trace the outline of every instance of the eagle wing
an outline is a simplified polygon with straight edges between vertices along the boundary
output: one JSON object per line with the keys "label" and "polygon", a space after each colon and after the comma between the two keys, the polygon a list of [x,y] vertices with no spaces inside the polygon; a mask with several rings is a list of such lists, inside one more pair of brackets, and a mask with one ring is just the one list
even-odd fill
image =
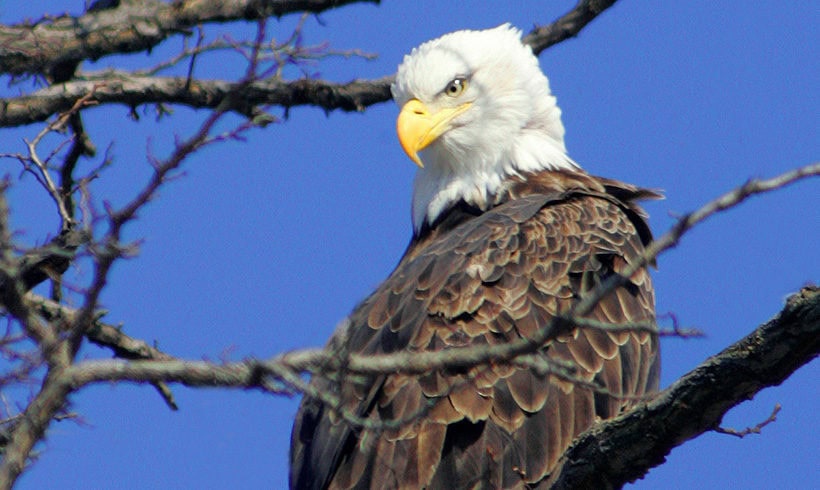
{"label": "eagle wing", "polygon": [[[607,332],[598,329],[580,328],[549,343],[537,353],[548,369],[504,363],[418,375],[394,374],[338,381],[314,375],[314,387],[339,397],[343,411],[365,419],[370,427],[353,427],[336,412],[313,398],[305,397],[297,417],[292,440],[291,486],[297,488],[519,488],[544,480],[574,437],[601,418],[611,417],[635,403],[635,398],[658,387],[658,337],[645,331]],[[586,292],[639,257],[645,244],[640,234],[647,227],[631,206],[606,193],[575,192],[556,195],[533,195],[513,199],[410,248],[391,276],[357,307],[328,345],[340,353],[379,354],[400,351],[435,351],[475,345],[492,345],[530,337],[556,314],[567,311]],[[654,321],[653,289],[647,270],[641,269],[623,286],[601,301],[587,317],[613,324]],[[594,391],[587,382],[596,383],[603,389]],[[404,420],[398,427],[384,424]]]}

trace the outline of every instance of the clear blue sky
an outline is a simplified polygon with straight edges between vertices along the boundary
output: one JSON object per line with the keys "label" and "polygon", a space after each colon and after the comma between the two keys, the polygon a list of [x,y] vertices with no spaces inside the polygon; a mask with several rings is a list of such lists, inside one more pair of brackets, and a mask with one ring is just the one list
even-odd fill
{"label": "clear blue sky", "polygon": [[[290,349],[321,346],[339,321],[392,270],[410,237],[409,200],[414,167],[401,151],[394,136],[395,106],[385,103],[361,114],[325,113],[318,109],[294,108],[287,122],[249,133],[246,140],[207,148],[185,164],[185,175],[166,187],[128,230],[129,238],[144,239],[139,257],[116,266],[103,299],[108,321],[176,356],[194,359],[264,357]],[[682,214],[753,177],[768,177],[820,158],[820,51],[818,2],[662,2],[622,0],[573,39],[543,53],[540,59],[563,111],[570,155],[590,172],[665,190],[668,199],[647,205],[655,233],[663,233]],[[36,462],[18,488],[285,488],[290,427],[299,400],[254,393],[174,388],[181,411],[171,413],[150,386],[94,386],[73,397],[72,409],[83,415],[83,425],[68,421],[54,424]],[[655,277],[659,312],[673,312],[682,324],[706,330],[705,340],[663,340],[663,387],[779,311],[786,296],[808,282],[820,280],[820,185],[816,179],[753,200],[702,225],[661,259]],[[777,422],[745,440],[710,433],[673,451],[664,465],[651,471],[635,488],[806,488],[820,481],[820,449],[817,422],[820,371],[816,360],[778,388],[768,390],[728,414],[724,425],[741,428],[764,420],[778,401],[784,406]],[[524,29],[553,20],[576,2],[386,1],[382,6],[356,5],[329,12],[306,23],[305,42],[329,41],[335,49],[359,48],[380,54],[377,60],[328,60],[310,69],[336,82],[392,74],[405,52],[421,42],[456,29],[490,27],[508,21]],[[166,156],[174,134],[189,135],[207,114],[182,108],[158,125],[148,112],[136,123],[122,106],[86,111],[85,124],[100,151],[111,145],[114,164],[95,185],[96,198],[121,205],[149,176],[146,148]],[[12,223],[22,244],[39,243],[56,228],[53,204],[28,176],[11,190]],[[83,1],[0,1],[0,22],[11,23],[46,12],[81,11]],[[1,152],[24,151],[20,138],[35,136],[39,125],[0,132]],[[288,37],[296,16],[269,24],[274,37]],[[204,62],[198,69],[199,76],[219,77],[230,67]],[[155,50],[154,61],[179,49],[176,40]],[[1,174],[19,175],[19,163],[4,159]],[[88,346],[81,358],[109,357],[109,352]],[[149,63],[142,54],[125,59],[130,67]],[[103,68],[123,60],[110,58],[84,68]],[[73,273],[86,282],[92,270],[86,265]],[[7,90],[3,81],[2,95],[30,89],[28,84]],[[212,36],[228,28],[208,25],[205,32]],[[231,30],[236,38],[252,30]]]}

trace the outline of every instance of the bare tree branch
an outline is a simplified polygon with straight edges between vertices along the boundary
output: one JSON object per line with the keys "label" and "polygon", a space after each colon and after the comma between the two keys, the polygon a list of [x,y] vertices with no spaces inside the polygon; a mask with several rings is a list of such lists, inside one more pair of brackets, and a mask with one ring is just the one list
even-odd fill
{"label": "bare tree branch", "polygon": [[[69,395],[79,387],[66,380],[65,371],[73,362],[86,333],[95,325],[99,297],[107,283],[112,265],[127,253],[128,247],[121,244],[123,229],[151,199],[158,190],[192,153],[207,145],[235,137],[254,125],[249,121],[230,131],[214,136],[212,132],[227,110],[223,105],[214,109],[192,136],[185,140],[178,140],[170,156],[162,161],[153,159],[154,173],[136,196],[119,209],[106,206],[108,230],[100,240],[88,242],[87,246],[94,262],[94,271],[90,286],[83,293],[83,306],[67,315],[65,311],[50,311],[27,300],[25,284],[20,280],[16,258],[8,251],[0,260],[0,303],[22,326],[27,336],[36,342],[48,368],[40,390],[28,404],[22,416],[9,432],[0,465],[0,488],[10,488],[22,471],[35,443],[42,439],[48,426],[65,406]],[[258,78],[258,59],[266,29],[266,19],[258,20],[258,32],[244,77],[236,88],[240,90]],[[176,407],[171,394],[161,379],[153,383],[171,408]],[[49,178],[44,185],[50,194],[58,191]],[[0,233],[5,229],[6,214],[1,214]],[[5,211],[4,201],[0,200],[0,213]],[[1,239],[11,241],[10,235],[2,234]],[[228,94],[225,100],[230,100],[236,94]],[[37,167],[48,176],[48,169]]]}
{"label": "bare tree branch", "polygon": [[[267,361],[249,360],[239,364],[216,366],[210,363],[185,361],[167,357],[163,354],[150,353],[148,358],[165,360],[162,364],[146,361],[124,364],[120,361],[98,361],[94,364],[82,363],[81,371],[72,382],[77,385],[93,382],[126,380],[144,382],[170,381],[193,386],[226,386],[250,388],[263,388],[259,374],[279,374],[279,380],[291,384],[280,376],[282,372],[292,373],[313,372],[320,368],[326,373],[343,368],[346,372],[356,374],[376,374],[391,373],[418,374],[443,369],[468,368],[491,362],[512,362],[533,352],[561,333],[577,328],[595,328],[616,330],[652,328],[648,325],[606,325],[570,316],[559,317],[538,331],[532,338],[498,345],[469,347],[437,352],[400,352],[375,356],[352,355],[342,362],[335,353],[321,349],[300,350],[276,356]],[[767,180],[749,182],[685,216],[654,244],[648,248],[643,258],[647,263],[679,241],[688,230],[711,215],[737,205],[753,194],[774,190],[799,180],[820,174],[820,163],[805,166]],[[604,293],[598,293],[612,288],[612,283],[604,283],[576,307],[575,314],[580,316],[588,305],[603,298]],[[112,339],[111,327],[107,329],[109,339],[102,342],[117,350],[119,342]],[[91,314],[86,312],[81,327],[89,331],[87,324],[94,323]],[[207,374],[208,366],[214,367],[214,373]],[[40,305],[50,305],[41,300]]]}
{"label": "bare tree branch", "polygon": [[[64,185],[57,186],[51,176],[50,167],[50,161],[56,152],[51,153],[48,158],[42,158],[38,155],[37,148],[44,137],[53,132],[60,131],[68,125],[72,117],[78,114],[81,109],[89,104],[89,100],[93,95],[93,87],[92,91],[85,96],[77,100],[63,113],[55,120],[48,124],[30,141],[26,140],[27,155],[17,154],[19,155],[0,154],[0,158],[16,158],[22,163],[25,170],[31,172],[46,190],[57,206],[62,225],[62,231],[71,229],[73,224],[73,210],[66,205],[71,201],[66,199],[66,195],[63,191]],[[73,168],[79,155],[73,157],[74,149],[69,155],[68,166]],[[69,189],[69,196],[73,189]]]}
{"label": "bare tree branch", "polygon": [[820,355],[820,287],[806,287],[788,299],[785,307],[777,316],[719,354],[709,359],[648,402],[616,418],[602,422],[580,436],[563,457],[560,468],[552,477],[553,489],[598,488],[617,488],[644,475],[649,469],[662,463],[673,448],[707,431],[716,430],[726,412],[738,404],[751,398],[762,389],[780,384],[801,366]]}
{"label": "bare tree branch", "polygon": [[523,38],[523,42],[531,46],[537,56],[544,50],[567,39],[574,37],[589,23],[604,11],[613,5],[618,0],[580,0],[573,9],[549,25],[535,28]]}
{"label": "bare tree branch", "polygon": [[[85,337],[91,342],[101,347],[111,349],[115,356],[122,359],[172,360],[174,358],[143,341],[126,335],[121,329],[101,321],[102,313],[97,312],[94,316],[90,325],[84,327]],[[29,292],[25,298],[26,303],[41,316],[53,324],[76,325],[78,311],[41,296]],[[178,409],[172,392],[165,382],[159,381],[152,384],[171,410]]]}
{"label": "bare tree branch", "polygon": [[[751,196],[782,188],[797,181],[820,175],[820,161],[787,172],[772,178],[763,180],[749,180],[743,185],[706,204],[697,210],[682,217],[671,229],[648,246],[639,261],[626,267],[622,275],[614,275],[577,303],[566,316],[557,317],[534,334],[531,339],[522,339],[504,344],[451,349],[443,353],[433,352],[405,352],[373,356],[362,359],[352,356],[344,362],[347,370],[366,373],[371,363],[380,365],[383,372],[421,373],[444,368],[461,368],[498,360],[511,360],[517,356],[531,353],[558,336],[577,327],[584,327],[588,321],[580,319],[616,288],[624,284],[640,268],[653,261],[661,253],[675,246],[686,233],[699,223],[713,215],[738,205]],[[615,330],[624,326],[609,326]]]}
{"label": "bare tree branch", "polygon": [[167,2],[157,0],[121,1],[117,8],[92,11],[78,17],[64,15],[11,26],[0,26],[0,72],[17,75],[54,73],[55,67],[75,66],[82,60],[95,60],[108,55],[129,53],[149,50],[168,38],[178,34],[187,35],[196,25],[237,21],[251,21],[298,12],[317,13],[351,3],[371,2],[378,3],[378,0],[225,0],[218,2],[194,0]]}
{"label": "bare tree branch", "polygon": [[[173,360],[173,356],[169,355],[141,340],[128,336],[119,328],[101,321],[102,312],[95,315],[90,326],[85,327],[86,337],[93,343],[101,347],[111,349],[115,356],[123,359],[132,360],[140,359],[145,360]],[[77,310],[71,308],[39,295],[29,292],[24,299],[30,307],[49,321],[62,321],[68,324],[76,323]]]}
{"label": "bare tree branch", "polygon": [[[280,373],[283,369],[293,373],[306,372],[326,363],[333,354],[322,349],[305,349],[282,354],[265,361],[250,359],[235,363],[216,364],[206,361],[190,361],[175,359],[156,361],[95,360],[77,363],[66,372],[67,380],[77,387],[92,383],[118,381],[147,382],[164,381],[180,383],[187,386],[198,386],[244,388],[262,388],[260,374]],[[778,317],[692,372],[697,374],[702,367],[715,365],[717,369],[734,370],[748,362],[765,362],[766,367],[792,359],[790,365],[776,367],[783,370],[781,376],[786,376],[817,355],[820,344],[817,334],[820,327],[820,290],[811,286],[789,300],[786,307]],[[424,371],[404,353],[375,356],[351,356],[347,371],[362,374],[381,374],[399,371],[408,374],[477,364],[458,356],[448,359],[447,353],[480,349],[466,348],[437,353],[423,358],[434,363],[433,367]],[[652,399],[665,398],[676,389],[677,384]],[[741,349],[751,349],[744,358],[733,364]],[[697,379],[702,383],[712,383],[699,374]],[[758,390],[772,384],[758,384]],[[761,361],[759,356],[775,356]],[[789,341],[783,344],[783,336],[789,336]],[[778,345],[786,345],[785,349],[777,349]]]}
{"label": "bare tree branch", "polygon": [[[377,356],[351,356],[342,362],[333,351],[316,349],[296,351],[279,355],[267,361],[247,360],[240,363],[216,365],[212,363],[180,360],[149,352],[150,356],[161,361],[88,361],[73,365],[64,371],[67,378],[61,381],[77,389],[86,384],[106,381],[157,382],[175,382],[190,386],[212,386],[261,389],[266,392],[289,393],[294,389],[304,391],[307,385],[298,377],[299,373],[320,371],[325,377],[343,369],[347,374],[378,374],[389,373],[418,374],[448,368],[469,368],[491,362],[527,362],[528,355],[562,332],[576,328],[596,328],[620,330],[627,328],[651,328],[651,325],[611,326],[569,317],[560,317],[539,331],[533,338],[496,346],[480,346],[436,352],[402,352]],[[691,228],[711,215],[736,206],[752,195],[773,190],[820,173],[820,164],[812,164],[767,180],[751,181],[711,202],[681,219],[670,232],[660,238],[657,246],[650,246],[643,258],[648,262],[677,242]],[[814,288],[803,291],[811,308],[808,320],[793,328],[806,328],[808,333],[789,334],[802,339],[793,344],[782,343],[780,337],[775,336],[773,342],[780,342],[788,350],[794,345],[807,351],[802,357],[798,355],[792,359],[804,359],[791,366],[792,371],[817,355],[818,341],[809,337],[816,334],[819,296]],[[720,356],[731,369],[734,353],[741,347],[733,347]],[[104,343],[115,348],[123,341],[110,336]],[[729,398],[721,415],[743,398]],[[600,297],[596,292],[578,304],[582,306]],[[335,400],[321,394],[313,394],[333,406]],[[352,414],[341,414],[355,424],[362,422]],[[59,307],[41,300],[40,305],[54,311]],[[783,356],[782,351],[768,345],[762,348]],[[755,387],[755,392],[771,384],[761,383]],[[605,290],[612,285],[605,283],[598,289]],[[792,318],[785,309],[781,317]],[[577,308],[575,314],[581,314],[583,308]],[[643,471],[658,462],[651,462]],[[804,303],[791,301],[789,305]],[[748,338],[737,345],[748,343]],[[769,363],[782,362],[775,359]]]}
{"label": "bare tree branch", "polygon": [[[717,429],[723,416],[729,409],[763,389],[780,383],[801,366],[815,358],[820,352],[820,288],[808,287],[790,298],[784,308],[775,318],[698,367],[644,404],[618,418],[603,422],[580,436],[565,456],[559,470],[553,477],[554,488],[614,488],[640,477],[653,467],[661,463],[672,448],[707,431]],[[322,351],[299,351],[265,362],[252,360],[221,365],[200,361],[128,361],[113,360],[81,362],[63,371],[59,383],[77,389],[89,383],[118,381],[143,382],[169,381],[195,386],[254,388],[269,392],[290,393],[285,389],[276,390],[263,378],[270,374],[290,385],[299,371],[322,355]]]}
{"label": "bare tree branch", "polygon": [[17,261],[10,253],[10,237],[7,233],[7,209],[4,194],[0,192],[0,239],[5,252],[0,259],[0,283],[4,286],[0,291],[0,302],[21,325],[27,336],[36,342],[48,368],[42,387],[10,431],[6,431],[0,438],[5,440],[2,461],[0,461],[0,489],[10,488],[25,466],[26,461],[35,443],[42,438],[46,428],[62,408],[71,388],[60,383],[51,383],[70,362],[70,356],[64,342],[61,342],[57,331],[41,320],[24,300],[24,286],[19,279]]}
{"label": "bare tree branch", "polygon": [[697,210],[681,217],[669,231],[649,244],[639,260],[629,265],[619,274],[615,274],[605,281],[571,309],[570,314],[576,316],[584,315],[597,305],[603,298],[617,288],[627,283],[630,277],[643,267],[655,260],[659,254],[676,246],[684,235],[696,225],[715,214],[736,206],[752,196],[781,188],[806,178],[820,176],[820,162],[815,162],[765,180],[751,179],[741,186],[709,202]]}
{"label": "bare tree branch", "polygon": [[0,490],[10,489],[25,467],[25,463],[35,444],[43,438],[46,429],[51,422],[63,407],[66,399],[71,391],[71,387],[61,382],[57,382],[61,375],[61,369],[51,369],[47,375],[42,387],[33,400],[28,406],[11,432],[8,442],[4,447],[3,457],[0,463]]}
{"label": "bare tree branch", "polygon": [[[215,108],[224,103],[227,94],[237,92],[237,83],[224,80],[206,80],[187,77],[163,77],[119,71],[111,71],[103,73],[84,74],[82,78],[44,88],[31,94],[0,101],[0,127],[17,126],[45,120],[53,114],[68,110],[77,100],[93,93],[92,100],[100,104],[123,104],[131,107],[151,103],[174,103],[196,108]],[[305,105],[317,106],[327,110],[362,111],[369,106],[391,100],[390,85],[394,79],[392,75],[376,79],[338,83],[322,80],[305,79],[285,81],[277,77],[256,81],[241,89],[241,97],[233,98],[225,109],[250,117],[258,113],[260,106],[274,105],[287,108]],[[615,2],[582,0],[568,13],[548,26],[536,28],[524,38],[524,42],[531,44],[536,54],[551,46],[577,34],[593,19]],[[233,1],[221,10],[210,2],[191,2],[173,17],[174,22],[162,20],[164,14],[157,13],[159,26],[148,23],[156,33],[154,38],[145,33],[138,35],[128,28],[123,36],[134,36],[134,50],[147,49],[139,43],[154,42],[157,36],[164,38],[190,25],[181,22],[202,5],[209,5],[209,15],[201,18],[201,23],[241,19],[239,5],[250,2]],[[87,40],[91,47],[78,51],[85,58],[99,57],[109,52],[97,53],[102,47]],[[16,37],[10,34],[5,39],[0,25],[0,46],[26,45],[30,40],[15,41]],[[0,54],[0,71],[15,73],[18,65],[11,56],[6,62]],[[318,10],[349,2],[317,2],[303,2]],[[113,39],[130,23],[120,24],[110,20]],[[258,2],[264,4],[276,4],[276,8],[291,7],[299,2]],[[68,56],[80,56],[67,47],[70,54],[48,53],[59,61]],[[23,71],[35,71],[29,58],[24,57]],[[48,33],[61,32],[60,36],[66,36],[64,28],[44,27]],[[118,18],[133,7],[122,7],[115,11]],[[31,30],[31,26],[13,26],[16,34],[18,29]],[[155,8],[165,12],[170,9],[165,3]],[[81,17],[77,22],[89,16],[102,16],[102,12]],[[41,66],[49,58],[42,54]],[[145,22],[136,24],[136,33]],[[24,47],[8,49],[24,52]],[[61,37],[57,42],[70,43]],[[149,14],[146,19],[155,18]]]}
{"label": "bare tree branch", "polygon": [[287,108],[305,105],[319,106],[327,110],[363,111],[366,107],[391,99],[390,89],[391,77],[374,80],[358,80],[343,84],[339,84],[318,80],[304,79],[287,82],[276,79],[258,80],[240,88],[238,97],[231,98],[226,107],[227,94],[236,93],[241,82],[192,79],[177,77],[136,76],[123,72],[110,72],[84,81],[75,81],[42,89],[30,95],[0,101],[0,126],[17,126],[45,120],[53,114],[69,109],[78,98],[87,96],[93,90],[93,100],[99,104],[122,104],[130,107],[148,103],[171,103],[184,105],[194,108],[214,108],[223,106],[228,110],[250,117],[256,114],[258,106],[275,105]]}
{"label": "bare tree branch", "polygon": [[[80,154],[89,150],[90,146],[83,129],[79,111],[88,105],[93,91],[78,100],[55,120],[44,127],[32,141],[26,141],[27,154],[0,154],[0,158],[15,158],[23,165],[24,170],[32,173],[56,204],[61,224],[59,233],[50,240],[48,244],[27,250],[21,257],[13,260],[17,267],[16,274],[0,277],[0,297],[6,294],[6,288],[17,287],[13,282],[17,280],[26,292],[49,278],[57,278],[65,272],[73,259],[78,248],[89,241],[85,231],[77,229],[74,217],[74,204],[72,196],[74,189],[73,172]],[[54,181],[51,175],[51,161],[57,154],[53,151],[47,158],[42,158],[38,155],[37,148],[43,138],[48,134],[60,131],[67,126],[72,127],[75,132],[73,144],[61,168],[59,186]]]}

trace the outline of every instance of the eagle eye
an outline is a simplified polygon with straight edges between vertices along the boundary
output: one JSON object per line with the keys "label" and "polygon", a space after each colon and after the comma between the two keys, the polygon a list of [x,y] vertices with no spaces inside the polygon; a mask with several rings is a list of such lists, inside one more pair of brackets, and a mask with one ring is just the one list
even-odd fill
{"label": "eagle eye", "polygon": [[463,93],[466,89],[468,84],[466,77],[456,77],[445,86],[444,92],[447,96],[452,97],[457,97]]}

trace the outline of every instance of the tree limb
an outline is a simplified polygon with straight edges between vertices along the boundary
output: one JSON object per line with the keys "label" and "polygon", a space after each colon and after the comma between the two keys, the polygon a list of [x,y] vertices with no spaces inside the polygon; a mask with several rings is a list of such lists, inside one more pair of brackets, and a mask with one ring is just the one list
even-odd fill
{"label": "tree limb", "polygon": [[[169,378],[162,378],[163,371],[149,361],[131,364],[126,368],[119,363],[113,373],[107,374],[106,361],[101,364],[85,365],[86,372],[74,383],[127,380],[152,382],[166,380],[185,384],[188,369],[194,374],[190,381],[195,387],[204,384],[212,386],[259,387],[257,373],[276,373],[285,370],[296,373],[313,372],[317,369],[332,371],[342,367],[335,353],[324,349],[307,349],[281,354],[266,361],[249,360],[237,365],[224,365],[219,369],[226,370],[222,375],[202,378],[196,373],[205,372],[211,363],[198,363],[183,361],[158,355],[152,358],[167,360],[163,365]],[[554,321],[540,329],[532,338],[491,346],[477,346],[453,349],[442,352],[399,352],[375,356],[352,355],[343,361],[346,372],[357,374],[379,374],[397,372],[408,374],[418,374],[443,369],[467,368],[489,362],[513,361],[518,357],[532,353],[557,335],[575,328],[593,328],[619,330],[626,328],[639,329],[648,327],[643,325],[603,325],[570,316],[556,317]],[[671,229],[648,247],[642,259],[644,263],[652,260],[659,254],[677,244],[686,232],[708,217],[737,205],[753,195],[778,189],[795,182],[820,174],[820,163],[813,163],[765,180],[752,180],[682,217]],[[608,280],[582,300],[574,310],[575,316],[584,314],[618,284]],[[107,346],[115,349],[119,348],[116,341],[106,340]],[[85,312],[88,321],[83,321],[83,329],[91,318],[91,313]],[[143,363],[146,367],[146,377],[140,377]],[[250,379],[255,380],[253,385],[244,384]],[[630,276],[628,269],[622,279]]]}
{"label": "tree limb", "polygon": [[530,45],[537,56],[544,50],[567,39],[574,37],[589,23],[604,11],[615,4],[617,0],[580,0],[573,9],[549,25],[537,27],[523,38],[523,42]]}
{"label": "tree limb", "polygon": [[612,275],[571,308],[569,313],[574,316],[584,315],[597,305],[601,300],[617,288],[626,284],[631,276],[641,268],[652,262],[663,252],[677,246],[682,237],[696,225],[716,214],[738,205],[750,197],[784,187],[807,178],[820,176],[820,162],[814,162],[781,174],[768,179],[750,179],[742,185],[707,203],[695,211],[688,213],[680,218],[668,232],[651,242],[646,248],[638,260],[624,268],[621,273]]}
{"label": "tree limb", "polygon": [[[166,381],[191,386],[242,388],[262,388],[260,374],[278,376],[283,370],[293,373],[308,372],[328,362],[334,353],[321,349],[305,349],[282,354],[265,361],[250,359],[234,363],[215,364],[211,362],[173,359],[158,361],[93,360],[77,363],[65,372],[76,389],[85,384],[116,381],[147,382]],[[738,376],[735,371],[758,366],[771,367],[783,379],[817,354],[820,347],[820,338],[817,334],[820,327],[820,293],[817,288],[805,288],[802,292],[789,300],[786,307],[777,318],[707,362],[667,390],[655,396],[652,400],[664,399],[678,395],[679,383],[691,378],[702,384],[712,383],[708,377]],[[346,367],[350,372],[361,373],[412,372],[418,367],[414,361],[400,366],[409,356],[399,353],[381,356],[352,356]],[[726,410],[760,390],[775,383],[767,381],[770,377],[753,375],[761,383],[735,388],[747,396],[733,395]],[[425,372],[444,367],[461,366],[475,361],[456,357],[448,359],[439,352],[437,356],[426,356],[422,360],[435,362],[435,366],[428,368]],[[710,389],[711,396],[718,396],[722,391]],[[736,362],[735,357],[744,352],[745,357]],[[687,382],[683,384],[689,391],[693,382]],[[453,349],[468,352],[473,349]],[[705,374],[694,375],[704,370]],[[746,370],[741,375],[750,375]]]}
{"label": "tree limb", "polygon": [[[85,328],[85,337],[91,342],[101,347],[111,349],[117,358],[132,360],[140,359],[155,360],[173,360],[173,357],[139,339],[134,338],[129,336],[116,327],[101,321],[102,314],[95,314],[91,324]],[[53,324],[75,324],[78,311],[36,294],[29,292],[24,299],[31,309],[35,311]],[[178,409],[172,392],[165,382],[157,381],[152,384],[172,411]]]}
{"label": "tree limb", "polygon": [[54,380],[61,377],[62,368],[49,370],[42,388],[28,405],[8,437],[8,441],[3,450],[3,457],[0,463],[0,490],[10,489],[25,467],[26,461],[35,444],[43,438],[46,429],[62,408],[71,390],[71,386]]}
{"label": "tree limb", "polygon": [[[150,16],[130,11],[137,7],[123,6],[115,10],[88,14],[73,20],[82,26],[99,16],[114,16],[117,21],[109,19],[95,28],[94,35],[103,27],[113,30],[97,41],[52,24],[68,22],[61,18],[50,24],[0,27],[0,56],[0,73],[42,72],[42,66],[71,59],[95,59],[106,54],[143,50],[194,25],[188,19],[194,11],[201,13],[198,23],[221,22],[248,18],[245,10],[252,2],[267,5],[280,15],[297,4],[305,4],[305,10],[316,11],[342,5],[353,1],[254,2],[235,0],[231,2],[188,2],[177,12],[171,5],[151,3],[139,8],[154,13]],[[45,120],[53,114],[67,110],[78,100],[85,97],[98,104],[123,104],[131,107],[151,103],[169,103],[185,105],[194,108],[215,108],[223,104],[227,94],[235,93],[239,82],[141,75],[121,70],[92,74],[41,89],[31,94],[0,101],[0,127],[13,127]],[[369,106],[391,100],[390,85],[395,77],[391,75],[376,79],[337,83],[323,80],[305,79],[286,81],[276,77],[257,81],[242,88],[241,97],[233,98],[226,109],[250,117],[256,114],[261,106],[274,105],[286,108],[305,105],[317,106],[326,110],[362,111]],[[531,44],[536,55],[551,46],[577,34],[594,18],[616,1],[582,0],[569,12],[551,24],[536,28],[523,38],[524,43]],[[36,34],[37,49],[48,50],[31,54],[33,40],[28,38],[41,30],[49,34]],[[120,36],[127,37],[123,48],[116,52],[111,45]],[[122,23],[121,17],[127,15],[141,20]],[[18,62],[13,53],[29,53]],[[207,10],[206,15],[197,9]],[[143,27],[151,32],[142,32]]]}
{"label": "tree limb", "polygon": [[56,67],[74,66],[82,60],[95,60],[108,55],[130,53],[149,50],[168,38],[178,34],[188,34],[193,27],[201,24],[256,20],[299,12],[317,13],[351,3],[364,2],[377,2],[380,0],[227,0],[219,1],[195,0],[164,2],[157,0],[121,1],[117,8],[90,11],[78,17],[65,15],[9,26],[0,25],[0,72],[16,75],[53,73]]}
{"label": "tree limb", "polygon": [[[116,210],[107,205],[108,230],[101,240],[87,244],[94,260],[94,275],[91,285],[83,294],[84,305],[67,317],[62,317],[47,324],[42,320],[48,314],[35,313],[33,305],[25,298],[26,290],[17,272],[16,261],[8,251],[0,258],[0,284],[6,285],[1,290],[0,303],[22,326],[27,336],[36,341],[48,367],[40,390],[28,404],[21,417],[10,432],[0,465],[0,490],[11,487],[21,473],[36,442],[43,438],[47,427],[65,405],[70,394],[78,389],[65,374],[71,365],[88,330],[94,326],[99,296],[107,283],[110,270],[115,261],[124,255],[125,249],[121,244],[121,234],[124,226],[134,219],[137,213],[166,181],[170,173],[177,169],[190,154],[211,143],[234,137],[250,127],[253,123],[246,123],[231,131],[215,136],[210,133],[225,113],[225,109],[217,107],[190,138],[178,141],[172,154],[164,161],[155,161],[154,174],[137,195],[122,208]],[[256,56],[251,60],[243,83],[250,83],[256,76]],[[175,407],[171,395],[161,384],[161,379],[155,385],[171,407]],[[0,198],[0,232],[8,228],[4,225],[6,208],[4,201]],[[0,240],[10,241],[8,234],[0,233]],[[259,31],[264,33],[265,23],[263,19],[259,24]]]}
{"label": "tree limb", "polygon": [[[104,312],[99,312],[93,320],[91,325],[86,327],[86,337],[93,343],[101,347],[111,349],[116,357],[131,360],[171,360],[175,358],[141,340],[128,336],[117,327],[103,322],[100,318]],[[77,310],[71,308],[34,293],[30,292],[25,296],[26,304],[50,322],[64,321],[68,324],[73,324],[76,320]]]}
{"label": "tree limb", "polygon": [[[390,88],[392,77],[370,80],[356,80],[342,85],[321,80],[303,79],[288,82],[277,79],[258,80],[248,84],[219,80],[204,80],[179,77],[136,76],[123,72],[115,71],[86,80],[68,82],[44,88],[28,95],[0,101],[0,127],[18,126],[45,120],[53,114],[68,110],[79,99],[93,93],[92,100],[99,104],[121,104],[131,107],[151,103],[172,103],[197,108],[213,109],[221,106],[228,110],[250,117],[256,114],[257,106],[276,105],[287,108],[305,105],[319,106],[327,110],[363,111],[368,106],[391,99]],[[237,95],[228,99],[229,94]]]}
{"label": "tree limb", "polygon": [[580,436],[562,458],[559,468],[550,481],[553,489],[596,488],[617,488],[646,474],[649,469],[662,463],[673,448],[710,430],[716,430],[727,411],[767,387],[779,385],[796,370],[820,355],[820,288],[812,285],[789,297],[783,310],[774,318],[743,339],[706,361],[648,402],[616,418],[602,422]]}

